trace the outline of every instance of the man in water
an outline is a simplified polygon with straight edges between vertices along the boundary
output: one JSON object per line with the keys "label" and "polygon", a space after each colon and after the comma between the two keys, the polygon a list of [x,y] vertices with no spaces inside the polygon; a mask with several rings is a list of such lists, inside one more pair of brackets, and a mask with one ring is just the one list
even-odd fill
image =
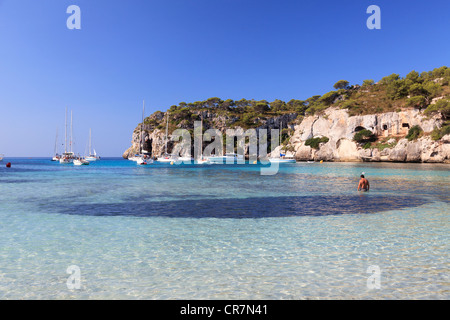
{"label": "man in water", "polygon": [[368,180],[363,176],[365,175],[361,175],[361,179],[360,179],[357,191],[361,191],[359,190],[366,192],[364,191],[369,191],[370,187]]}

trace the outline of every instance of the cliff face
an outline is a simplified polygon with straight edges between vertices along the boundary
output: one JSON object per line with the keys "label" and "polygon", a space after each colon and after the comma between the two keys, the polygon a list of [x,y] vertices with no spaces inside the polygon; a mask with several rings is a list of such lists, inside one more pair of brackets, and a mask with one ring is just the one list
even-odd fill
{"label": "cliff face", "polygon": [[[295,127],[295,132],[290,142],[294,146],[296,159],[300,161],[312,160],[319,161],[378,161],[407,162],[450,162],[450,134],[437,141],[432,140],[429,134],[437,127],[441,127],[443,121],[439,115],[428,119],[420,111],[412,109],[396,112],[359,116],[349,116],[346,110],[331,108],[326,110],[324,115],[307,117],[303,120],[301,124]],[[365,147],[360,143],[353,141],[354,134],[364,129],[369,130],[377,136],[377,142]],[[417,125],[421,127],[424,133],[422,137],[412,141],[405,138],[410,128]],[[306,140],[316,137],[328,137],[329,141],[325,143],[321,143],[317,149],[305,145]]]}
{"label": "cliff face", "polygon": [[[139,153],[139,145],[142,131],[142,146],[143,152],[148,152],[155,158],[165,154],[165,144],[166,140],[165,133],[166,119],[167,113],[157,112],[146,119],[143,126],[139,125],[134,131],[132,137],[132,145],[123,153],[123,158],[127,158],[135,154]],[[203,129],[217,129],[225,135],[227,129],[234,129],[242,133],[247,129],[235,124],[240,118],[225,114],[219,114],[209,110],[204,111],[195,111],[191,114],[196,115],[195,120],[198,121],[203,117]],[[297,113],[288,113],[286,114],[269,118],[262,118],[258,119],[258,126],[253,127],[259,135],[259,129],[264,129],[268,130],[268,138],[270,142],[270,129],[289,129],[293,134],[294,130],[294,123],[297,117]],[[172,141],[172,131],[176,129],[186,129],[192,132],[194,128],[194,121],[190,119],[178,119],[175,115],[176,125],[172,123],[169,126],[169,132],[167,140],[167,151],[170,155],[174,151],[177,144]],[[183,155],[188,156],[193,154],[194,142],[191,143],[192,148],[191,153],[187,151]],[[247,154],[248,150],[248,142],[244,148]],[[205,142],[204,147],[209,143]]]}
{"label": "cliff face", "polygon": [[[363,161],[420,162],[450,163],[450,135],[445,136],[439,140],[435,141],[431,139],[430,134],[436,127],[442,127],[443,121],[440,115],[429,118],[416,109],[406,109],[402,111],[360,116],[349,116],[347,110],[335,108],[329,108],[321,115],[309,116],[304,118],[300,123],[295,125],[297,114],[293,113],[271,118],[260,119],[259,126],[255,128],[257,132],[261,129],[271,129],[288,128],[289,142],[283,148],[283,152],[294,157],[300,161]],[[142,133],[143,141],[142,148],[157,158],[165,152],[165,120],[166,113],[158,112],[146,119]],[[222,114],[217,114],[209,110],[193,113],[198,116],[203,116],[205,130],[210,128],[217,129],[224,133],[238,119]],[[370,130],[376,137],[376,141],[368,145],[358,143],[353,140],[355,134],[363,129]],[[139,144],[141,131],[139,125],[133,133],[132,145],[123,155],[124,159],[139,152]],[[410,128],[420,126],[423,131],[422,137],[410,141],[405,138]],[[321,143],[315,148],[305,144],[309,138],[327,137],[329,141]],[[194,126],[194,122],[183,119],[174,127],[192,130]],[[171,130],[169,129],[167,153],[172,153],[177,143],[172,142]],[[281,147],[277,147],[271,154],[275,156],[279,154]],[[244,131],[242,127],[236,126],[232,128]]]}

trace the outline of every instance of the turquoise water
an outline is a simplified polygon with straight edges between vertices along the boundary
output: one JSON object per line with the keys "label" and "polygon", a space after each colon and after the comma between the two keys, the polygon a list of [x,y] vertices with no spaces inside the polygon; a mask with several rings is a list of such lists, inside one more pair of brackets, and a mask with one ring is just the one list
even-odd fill
{"label": "turquoise water", "polygon": [[[53,163],[46,159],[5,159],[0,165],[0,299],[450,299],[449,260],[450,166],[437,164],[303,163],[281,165],[278,175],[260,176],[260,165],[154,165],[139,167],[134,162],[117,159],[108,159],[80,167]],[[81,273],[81,288],[70,290],[66,284],[69,274],[65,271],[72,265],[78,266]],[[380,270],[379,289],[368,288],[369,266],[378,266]],[[355,192],[361,171],[365,173],[373,189],[368,193]],[[12,161],[12,169],[4,168],[7,161]]]}

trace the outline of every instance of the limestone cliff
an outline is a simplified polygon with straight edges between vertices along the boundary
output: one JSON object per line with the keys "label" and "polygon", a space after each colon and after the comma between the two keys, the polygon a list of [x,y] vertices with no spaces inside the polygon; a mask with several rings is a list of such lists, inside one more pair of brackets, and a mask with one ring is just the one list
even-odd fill
{"label": "limestone cliff", "polygon": [[[299,161],[373,161],[410,162],[450,162],[450,135],[446,135],[437,141],[431,139],[430,134],[434,129],[442,126],[443,121],[440,115],[428,117],[418,110],[414,109],[370,115],[350,116],[346,110],[335,108],[328,108],[323,114],[305,117],[299,124],[295,125],[296,114],[288,114],[281,116],[262,120],[262,124],[255,129],[279,129],[281,125],[290,128],[290,135],[289,143],[282,148],[288,155],[293,155]],[[165,129],[163,125],[166,113],[158,112],[147,119],[143,126],[142,137],[142,149],[157,157],[165,153]],[[234,119],[209,111],[202,112],[207,128],[217,128],[224,133],[227,128],[227,123],[232,123]],[[369,130],[375,134],[377,141],[369,146],[353,141],[354,134],[363,129]],[[139,125],[133,133],[132,146],[123,154],[124,158],[139,152],[139,144],[141,131]],[[423,136],[409,142],[405,137],[412,126],[420,126],[423,131]],[[328,142],[319,144],[318,148],[313,148],[305,144],[306,140],[317,137],[328,137]],[[175,127],[193,130],[193,124],[183,120]],[[175,145],[172,141],[172,137],[169,130],[168,143],[168,153],[172,152]],[[277,147],[271,154],[278,154],[281,148]],[[246,130],[239,126],[234,129]]]}
{"label": "limestone cliff", "polygon": [[[178,144],[172,141],[172,133],[177,129],[187,129],[193,138],[194,122],[203,119],[203,129],[218,129],[224,136],[227,129],[255,129],[259,135],[262,129],[267,129],[267,142],[272,142],[271,129],[282,129],[282,147],[277,147],[271,155],[278,155],[281,151],[300,160],[349,161],[444,162],[450,162],[449,148],[450,124],[450,68],[443,66],[432,71],[419,73],[413,70],[403,78],[395,74],[384,77],[376,83],[372,80],[365,80],[362,85],[349,85],[348,81],[340,80],[333,86],[336,90],[320,95],[316,95],[304,100],[291,99],[287,102],[277,99],[271,102],[264,100],[223,100],[217,97],[189,103],[184,102],[171,106],[167,112],[155,112],[134,130],[131,147],[122,155],[126,158],[138,152],[148,152],[155,158],[166,152],[166,126],[168,127],[167,148],[168,153],[176,152]],[[183,152],[193,155],[193,144],[191,140],[191,149]],[[272,151],[274,146],[269,146]]]}
{"label": "limestone cliff", "polygon": [[[203,126],[204,130],[211,129],[217,129],[225,135],[227,129],[234,129],[238,132],[243,133],[247,128],[237,124],[239,118],[232,115],[214,112],[209,109],[204,111],[193,111],[190,113],[189,120],[185,118],[177,119],[177,116],[170,115],[170,113],[157,112],[145,119],[144,123],[141,131],[141,123],[134,131],[132,137],[132,145],[123,153],[123,158],[127,158],[135,154],[139,153],[140,147],[141,135],[142,133],[142,140],[141,151],[150,153],[155,159],[165,153],[165,149],[166,139],[165,135],[166,117],[169,113],[170,119],[167,142],[167,151],[170,155],[174,151],[177,144],[173,142],[173,137],[171,133],[176,129],[187,129],[192,134],[194,127],[194,120],[199,121],[203,116]],[[257,119],[259,125],[254,128],[259,136],[259,129],[264,129],[268,130],[268,139],[271,140],[270,129],[284,129],[294,133],[294,125],[298,115],[295,113],[287,113],[282,115],[269,118],[264,117]],[[243,150],[248,154],[248,140]],[[190,155],[193,155],[193,149],[194,145],[192,142],[192,149]],[[188,156],[190,152],[186,152],[183,156]]]}
{"label": "limestone cliff", "polygon": [[[296,159],[300,161],[381,161],[404,162],[450,162],[450,135],[445,136],[437,141],[431,140],[430,133],[436,128],[441,127],[443,121],[439,115],[429,118],[425,117],[422,112],[415,109],[407,109],[402,111],[360,116],[349,116],[347,111],[334,108],[328,108],[323,115],[306,117],[299,125],[295,127],[295,132],[290,141],[294,148]],[[364,129],[369,130],[375,134],[376,142],[369,145],[363,145],[353,140],[356,133]],[[419,126],[423,131],[423,135],[417,139],[410,141],[405,137],[413,126]],[[304,143],[309,139],[317,137],[328,137],[328,142],[320,144],[318,148],[312,148]]]}

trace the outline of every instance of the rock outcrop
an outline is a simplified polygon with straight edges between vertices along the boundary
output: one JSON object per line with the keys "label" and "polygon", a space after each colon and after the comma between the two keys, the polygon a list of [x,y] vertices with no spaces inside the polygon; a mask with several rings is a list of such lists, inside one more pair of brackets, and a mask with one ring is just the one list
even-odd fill
{"label": "rock outcrop", "polygon": [[[132,144],[123,154],[123,158],[127,158],[135,154],[139,153],[139,151],[150,153],[155,159],[165,153],[165,144],[166,140],[165,133],[165,118],[168,113],[156,112],[145,120],[143,126],[139,125],[134,131],[132,137]],[[237,134],[245,132],[246,129],[239,126],[233,125],[240,119],[226,115],[216,113],[210,110],[203,111],[193,112],[191,113],[196,116],[195,121],[199,121],[203,117],[203,129],[218,129],[224,136],[227,129],[235,129]],[[284,129],[289,128],[293,133],[294,129],[294,123],[297,117],[297,113],[288,113],[286,114],[269,118],[257,118],[258,126],[254,128],[258,137],[260,129],[266,129],[268,132],[268,141],[271,141],[270,129]],[[175,125],[176,129],[187,129],[192,133],[194,126],[194,121],[188,121],[187,119],[177,119],[175,115],[171,120],[182,120]],[[167,152],[170,154],[177,150],[177,143],[173,143],[173,136],[170,129],[167,140]],[[191,152],[184,150],[185,153],[180,155],[193,155],[193,150],[194,144],[192,140],[191,147]],[[248,141],[243,148],[248,155],[249,145]],[[280,152],[280,148],[274,150],[274,154]],[[293,155],[293,153],[288,151],[288,154]],[[173,123],[169,127],[173,127]],[[140,140],[142,142],[140,148]]]}
{"label": "rock outcrop", "polygon": [[[301,122],[296,120],[298,114],[292,113],[266,119],[258,119],[259,126],[255,128],[258,133],[262,129],[268,129],[268,141],[270,141],[270,129],[289,128],[290,139],[287,145],[275,148],[271,155],[275,156],[282,152],[295,157],[299,161],[331,161],[350,162],[365,161],[378,162],[382,161],[395,162],[415,162],[450,163],[450,135],[445,136],[439,140],[435,141],[431,139],[430,134],[434,129],[442,127],[443,121],[439,114],[429,118],[417,109],[407,109],[396,112],[356,116],[349,116],[347,110],[332,107],[325,110],[323,114],[304,117]],[[165,120],[166,113],[158,112],[147,118],[141,130],[139,125],[135,130],[132,139],[132,145],[123,155],[124,159],[139,152],[140,135],[142,131],[142,143],[141,148],[156,158],[165,152]],[[218,129],[224,134],[230,127],[244,132],[244,128],[233,125],[239,119],[207,110],[193,113],[204,120],[204,129]],[[377,142],[367,146],[353,140],[355,133],[364,129],[369,130],[376,136]],[[405,137],[412,126],[420,126],[423,131],[423,135],[417,139],[410,141]],[[176,127],[190,130],[194,129],[194,121],[185,119],[178,119]],[[308,139],[326,137],[329,141],[320,143],[314,147],[304,144]],[[177,144],[173,142],[169,129],[168,144],[168,152],[172,153]],[[243,149],[248,153],[248,143]]]}
{"label": "rock outcrop", "polygon": [[[443,122],[439,115],[429,118],[425,117],[419,110],[409,109],[397,112],[359,116],[349,116],[346,110],[330,108],[325,111],[323,115],[306,117],[299,125],[295,127],[295,132],[290,141],[294,147],[296,159],[300,161],[318,160],[329,161],[376,161],[405,162],[450,162],[450,153],[449,134],[438,141],[433,141],[429,135],[436,127],[440,127]],[[379,140],[385,140],[388,146],[378,149],[376,145],[365,148],[353,140],[355,133],[365,129],[374,133]],[[405,137],[408,133],[409,129],[416,125],[421,127],[425,135],[414,141],[409,141]],[[306,140],[317,137],[325,137],[329,138],[328,142],[320,144],[316,150],[305,145]]]}

